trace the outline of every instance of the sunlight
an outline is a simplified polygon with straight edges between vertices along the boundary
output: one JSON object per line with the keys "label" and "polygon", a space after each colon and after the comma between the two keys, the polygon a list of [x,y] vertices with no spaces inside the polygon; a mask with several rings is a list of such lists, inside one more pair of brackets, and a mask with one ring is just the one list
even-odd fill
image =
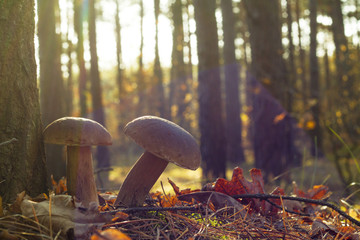
{"label": "sunlight", "polygon": [[[129,1],[120,1],[120,17],[122,44],[122,56],[123,62],[122,64],[124,68],[129,68],[137,65],[137,60],[139,55],[140,35],[140,25],[139,8],[138,4],[134,4]],[[104,70],[112,70],[116,65],[116,51],[115,28],[114,18],[116,8],[114,1],[107,1],[101,4],[102,15],[97,17],[97,51],[99,59],[99,67]],[[144,51],[143,60],[145,64],[152,64],[155,55],[154,51],[155,39],[155,31],[153,5],[153,1],[144,1]],[[159,51],[161,64],[166,67],[171,66],[172,32],[171,20],[162,14],[159,17]],[[61,23],[61,27],[56,31],[61,31],[62,34],[66,34],[69,30],[69,37],[74,45],[78,41],[74,32],[72,23],[73,17],[72,3],[67,0],[59,0]],[[86,61],[90,61],[90,56],[88,44],[87,27],[86,21],[83,26],[85,31],[84,38],[84,56]],[[162,11],[166,13],[168,3],[167,1],[161,4]],[[195,22],[193,21],[191,25],[192,31],[194,31]]]}
{"label": "sunlight", "polygon": [[[120,2],[120,5],[126,5],[126,7],[120,9],[120,17],[122,44],[122,51],[123,67],[129,68],[137,64],[137,60],[139,55],[140,37],[140,27],[139,6],[136,4],[131,4],[128,2]],[[108,2],[102,5],[103,11],[102,19],[98,19],[97,25],[98,43],[98,51],[100,66],[106,68],[110,68],[116,66],[116,46],[113,21],[115,12],[114,4]],[[144,51],[143,60],[145,64],[152,64],[154,58],[155,34],[155,24],[152,1],[144,1]],[[160,60],[163,66],[169,67],[171,63],[172,33],[171,21],[164,15],[159,15],[159,30]],[[167,3],[160,7],[165,7]]]}

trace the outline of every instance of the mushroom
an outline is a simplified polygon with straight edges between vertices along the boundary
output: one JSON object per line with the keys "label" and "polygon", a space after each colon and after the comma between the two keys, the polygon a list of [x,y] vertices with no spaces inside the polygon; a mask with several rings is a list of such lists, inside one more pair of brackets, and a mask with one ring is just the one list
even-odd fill
{"label": "mushroom", "polygon": [[66,173],[68,194],[75,196],[77,201],[81,202],[84,207],[89,207],[89,204],[93,202],[98,206],[99,204],[96,186],[93,174],[93,170],[91,146],[96,145],[112,145],[111,134],[100,124],[90,119],[75,117],[65,117],[56,120],[48,125],[43,132],[44,136],[44,140],[46,143],[66,145],[67,159],[67,166]]}
{"label": "mushroom", "polygon": [[141,206],[145,200],[146,196],[168,164],[170,162],[187,169],[195,170],[200,166],[201,158],[200,150],[196,141],[192,135],[176,124],[161,118],[153,116],[144,116],[133,120],[126,125],[124,129],[125,134],[131,138],[146,150],[136,162],[127,175],[120,189],[114,205],[123,205],[131,207],[136,206]]}

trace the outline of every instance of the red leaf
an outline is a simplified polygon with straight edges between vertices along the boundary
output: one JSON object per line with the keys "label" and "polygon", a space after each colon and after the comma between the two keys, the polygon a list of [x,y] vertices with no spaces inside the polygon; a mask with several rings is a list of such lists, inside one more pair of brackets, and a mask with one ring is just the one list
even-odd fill
{"label": "red leaf", "polygon": [[329,197],[330,194],[331,196],[331,192],[329,192],[329,190],[327,186],[321,185],[316,185],[311,189],[310,189],[306,192],[303,191],[297,187],[296,183],[294,183],[293,186],[293,192],[297,197],[301,197],[311,199],[320,200]]}
{"label": "red leaf", "polygon": [[[213,191],[220,192],[232,196],[242,194],[265,194],[264,181],[260,169],[256,169],[254,168],[250,170],[250,175],[252,179],[252,182],[246,180],[243,174],[243,170],[237,166],[233,171],[233,175],[231,181],[221,178],[217,179],[214,186]],[[279,210],[266,201],[254,198],[245,198],[238,201],[244,204],[249,204],[252,209],[263,214],[263,215],[270,214],[272,215],[277,213]],[[284,195],[284,191],[278,187],[274,193],[274,194],[279,195]],[[281,202],[278,198],[277,200],[273,200],[274,204],[281,205]]]}

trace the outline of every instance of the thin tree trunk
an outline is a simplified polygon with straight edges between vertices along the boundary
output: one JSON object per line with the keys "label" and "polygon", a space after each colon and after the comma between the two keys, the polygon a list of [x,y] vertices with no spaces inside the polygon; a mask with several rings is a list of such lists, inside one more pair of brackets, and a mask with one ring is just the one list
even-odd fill
{"label": "thin tree trunk", "polygon": [[188,41],[186,41],[186,45],[188,49],[188,61],[187,68],[188,82],[188,86],[190,86],[190,88],[189,90],[192,95],[195,93],[191,92],[193,88],[193,72],[192,53],[191,41],[192,33],[190,27],[190,18],[191,18],[189,9],[190,3],[191,0],[186,0],[185,2],[186,6],[185,6],[187,18],[187,20],[186,22],[188,31],[187,34]]}
{"label": "thin tree trunk", "polygon": [[335,50],[336,76],[336,83],[338,91],[340,97],[338,100],[341,106],[342,112],[341,119],[342,117],[343,126],[351,140],[357,143],[358,135],[354,127],[353,120],[348,118],[356,109],[352,108],[349,104],[349,102],[356,101],[358,100],[358,94],[354,90],[354,76],[351,70],[351,65],[349,56],[349,52],[347,39],[345,35],[344,24],[341,1],[339,0],[331,0],[330,13],[332,20],[332,25],[333,37],[335,46]]}
{"label": "thin tree trunk", "polygon": [[74,0],[74,29],[77,36],[76,54],[77,56],[77,64],[79,69],[78,84],[79,97],[80,113],[81,116],[86,117],[88,111],[87,109],[86,88],[87,76],[84,57],[84,51],[83,20],[83,0]]}
{"label": "thin tree trunk", "polygon": [[[96,23],[95,0],[89,0],[89,18],[88,22],[89,26],[89,38],[91,61],[90,59],[91,67],[90,71],[91,89],[92,101],[93,115],[93,119],[104,126],[105,126],[105,118],[103,105],[101,83],[99,70],[98,65],[97,47],[96,40]],[[97,168],[100,169],[104,169],[110,167],[110,156],[108,148],[105,146],[98,146],[96,154]],[[103,171],[98,174],[98,178],[100,187],[104,187],[108,181],[108,171]]]}
{"label": "thin tree trunk", "polygon": [[0,195],[4,203],[12,203],[15,199],[17,194],[23,191],[34,197],[41,193],[48,193],[44,147],[42,140],[42,127],[40,114],[39,93],[37,87],[35,52],[34,47],[35,15],[34,9],[35,5],[34,0],[19,0],[15,1],[1,1],[0,14],[1,18],[0,25],[0,122],[0,154],[1,158],[0,171]]}
{"label": "thin tree trunk", "polygon": [[300,66],[299,70],[298,70],[302,85],[302,95],[303,109],[307,109],[308,93],[308,89],[306,77],[305,52],[305,51],[302,46],[302,30],[300,24],[300,10],[301,12],[300,5],[300,0],[295,0],[296,2],[295,11],[296,9],[296,19],[298,31],[298,36],[299,62],[299,66]]}
{"label": "thin tree trunk", "polygon": [[[55,13],[56,1],[38,0],[38,29],[39,49],[40,71],[40,97],[42,113],[42,121],[45,126],[57,119],[65,115],[65,91],[63,83],[60,58],[61,50],[61,46],[60,37],[55,33],[56,24]],[[65,161],[63,159],[61,146],[54,145],[46,145],[46,152],[48,160],[48,169],[55,179],[59,179],[66,175]]]}
{"label": "thin tree trunk", "polygon": [[143,23],[144,19],[144,11],[143,0],[139,0],[140,12],[140,52],[138,60],[139,67],[138,71],[137,82],[138,102],[138,111],[139,115],[141,115],[145,113],[146,109],[146,99],[145,101],[146,89],[144,75],[143,57],[144,39]]}
{"label": "thin tree trunk", "polygon": [[66,53],[69,59],[67,65],[67,72],[68,74],[66,86],[66,100],[65,98],[66,104],[66,109],[65,111],[67,116],[71,116],[73,112],[73,73],[72,69],[73,63],[72,55],[73,51],[73,44],[70,38],[69,38],[70,18],[69,14],[67,14],[67,18],[68,24],[66,35],[67,45],[67,49]]}
{"label": "thin tree trunk", "polygon": [[315,124],[314,128],[309,131],[315,143],[314,148],[321,149],[322,143],[320,123],[320,98],[319,75],[319,71],[317,55],[317,38],[316,40],[317,32],[317,0],[310,0],[309,11],[310,9],[310,31],[311,29],[310,38],[310,97],[316,101],[310,108],[313,116],[313,120]]}
{"label": "thin tree trunk", "polygon": [[293,22],[292,15],[291,0],[287,0],[286,3],[287,20],[288,34],[289,45],[288,49],[289,55],[289,74],[288,79],[289,77],[289,83],[287,87],[288,89],[286,94],[288,99],[287,109],[291,114],[293,107],[293,98],[295,86],[296,73],[294,57],[294,51],[292,24]]}
{"label": "thin tree trunk", "polygon": [[225,101],[226,119],[226,123],[225,127],[226,131],[227,155],[227,162],[240,163],[245,161],[244,152],[242,146],[242,125],[240,116],[241,107],[239,93],[239,86],[240,78],[239,67],[235,57],[235,33],[234,29],[235,25],[235,21],[232,4],[232,0],[221,0],[221,6],[223,22],[224,53],[223,54],[224,58],[225,82],[225,88],[226,96]]}
{"label": "thin tree trunk", "polygon": [[183,127],[188,128],[185,117],[185,112],[187,105],[185,102],[185,97],[188,90],[186,68],[184,61],[184,30],[183,26],[182,5],[181,0],[176,0],[172,5],[172,18],[174,27],[173,32],[173,38],[172,59],[171,80],[173,85],[173,100],[176,107],[176,112],[174,121],[178,123]]}
{"label": "thin tree trunk", "polygon": [[199,63],[198,64],[198,78],[199,116],[199,125],[201,137],[200,140],[200,146],[203,163],[203,176],[208,180],[225,176],[226,162],[226,149],[223,120],[222,117],[221,94],[221,85],[219,63],[219,53],[217,27],[216,23],[215,14],[216,3],[215,0],[194,0],[196,27],[196,33],[198,42],[197,46]]}
{"label": "thin tree trunk", "polygon": [[120,102],[123,92],[123,79],[121,66],[122,64],[122,56],[121,37],[121,27],[119,15],[120,10],[119,3],[120,0],[114,0],[116,5],[115,22],[115,28],[116,44],[116,48],[117,66],[116,85],[117,85]]}
{"label": "thin tree trunk", "polygon": [[160,13],[160,0],[154,0],[154,4],[155,26],[155,53],[154,68],[155,88],[154,86],[155,94],[155,103],[156,109],[161,117],[166,118],[169,116],[166,112],[165,99],[163,81],[163,74],[160,61],[159,52],[158,22],[158,18]]}

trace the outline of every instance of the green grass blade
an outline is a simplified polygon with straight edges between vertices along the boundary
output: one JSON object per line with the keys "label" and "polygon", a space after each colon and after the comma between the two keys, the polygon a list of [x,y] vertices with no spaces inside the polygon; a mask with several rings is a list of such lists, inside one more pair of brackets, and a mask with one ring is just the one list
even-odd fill
{"label": "green grass blade", "polygon": [[338,134],[329,126],[328,125],[329,130],[336,136],[345,147],[350,154],[350,155],[353,159],[355,163],[357,169],[360,174],[360,167],[357,159],[354,155],[350,148]]}

